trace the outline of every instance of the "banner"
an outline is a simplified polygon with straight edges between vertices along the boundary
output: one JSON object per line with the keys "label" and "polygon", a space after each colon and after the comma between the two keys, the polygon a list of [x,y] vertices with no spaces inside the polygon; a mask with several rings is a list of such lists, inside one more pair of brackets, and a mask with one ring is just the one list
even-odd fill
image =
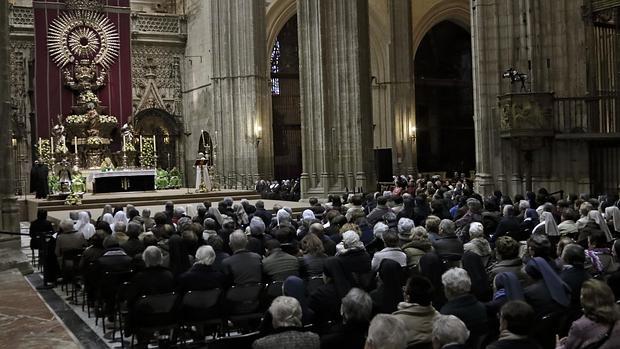
{"label": "banner", "polygon": [[[100,101],[100,105],[106,107],[105,114],[116,116],[119,122],[119,127],[126,122],[132,113],[130,10],[129,0],[33,0],[35,28],[35,87],[36,137],[49,137],[52,126],[58,123],[58,115],[65,117],[74,113],[71,107],[76,104],[77,92],[65,86],[68,72],[73,76],[74,65],[78,63],[74,56],[84,55],[97,64],[98,71],[104,71],[104,78],[96,83],[103,83],[103,87],[92,89]],[[90,20],[94,24],[90,27],[83,25]],[[86,21],[79,23],[80,16],[87,17]],[[108,39],[105,34],[115,36]],[[49,41],[51,35],[52,45]]]}

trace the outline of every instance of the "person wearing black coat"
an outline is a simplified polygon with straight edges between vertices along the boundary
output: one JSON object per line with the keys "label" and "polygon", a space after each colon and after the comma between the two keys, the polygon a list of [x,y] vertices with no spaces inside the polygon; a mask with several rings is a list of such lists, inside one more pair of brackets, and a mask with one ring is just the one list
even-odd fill
{"label": "person wearing black coat", "polygon": [[470,332],[470,336],[468,342],[470,344],[474,343],[480,336],[484,335],[488,332],[487,321],[487,311],[485,306],[480,302],[470,293],[471,287],[471,280],[467,272],[461,268],[451,268],[442,275],[442,281],[448,302],[440,308],[440,313],[444,315],[454,315],[463,321]]}
{"label": "person wearing black coat", "polygon": [[47,197],[49,193],[49,187],[48,176],[49,170],[47,165],[43,163],[38,160],[35,160],[34,165],[31,170],[30,179],[30,192],[36,192],[35,197],[38,199]]}
{"label": "person wearing black coat", "polygon": [[569,325],[583,315],[581,304],[581,290],[583,283],[592,277],[584,268],[585,260],[585,254],[582,246],[573,243],[564,247],[561,258],[564,263],[564,267],[560,274],[560,278],[570,288],[571,300],[566,316],[565,326],[560,329],[560,338],[565,337],[568,333]]}
{"label": "person wearing black coat", "polygon": [[402,280],[402,269],[399,263],[389,259],[384,259],[381,262],[378,272],[380,283],[378,287],[370,293],[374,306],[374,313],[385,313],[390,314],[396,311],[399,303],[403,301]]}
{"label": "person wearing black coat", "polygon": [[343,319],[342,323],[332,326],[327,333],[321,336],[321,348],[327,348],[350,349],[361,349],[365,347],[365,342],[371,316],[372,302],[368,294],[360,289],[351,289],[342,300],[342,315]]}
{"label": "person wearing black coat", "polygon": [[503,216],[499,222],[495,230],[491,240],[492,242],[496,241],[499,237],[507,235],[512,237],[513,236],[519,236],[521,231],[521,222],[518,217],[514,216],[514,207],[511,205],[506,205],[503,210]]}
{"label": "person wearing black coat", "polygon": [[[174,291],[174,276],[170,270],[162,266],[163,258],[161,250],[155,246],[148,246],[143,253],[143,258],[146,268],[136,274],[131,278],[129,286],[126,292],[126,298],[129,312],[128,313],[126,323],[126,333],[131,334],[135,329],[138,320],[141,314],[139,308],[136,303],[142,296],[165,294]],[[148,334],[142,333],[137,333],[138,345],[145,348],[144,343]]]}
{"label": "person wearing black coat", "polygon": [[311,294],[308,303],[309,308],[312,309],[315,315],[315,324],[320,325],[326,324],[328,321],[339,320],[341,316],[340,312],[341,300],[347,294],[351,288],[351,275],[345,272],[343,267],[339,259],[335,257],[329,257],[325,262],[323,271],[324,273],[325,283],[317,288],[315,292]]}
{"label": "person wearing black coat", "polygon": [[215,259],[215,252],[211,246],[206,245],[200,247],[196,253],[196,261],[190,269],[179,276],[177,283],[176,289],[181,295],[188,291],[199,290],[208,290],[217,288],[222,289],[224,285],[224,274],[212,266]]}
{"label": "person wearing black coat", "polygon": [[455,235],[455,223],[449,220],[445,219],[440,222],[439,227],[439,234],[440,238],[432,242],[434,248],[438,256],[441,258],[445,256],[462,256],[464,252],[463,244],[461,240]]}
{"label": "person wearing black coat", "polygon": [[500,335],[498,340],[488,345],[486,349],[541,349],[536,341],[530,338],[529,334],[533,326],[536,322],[535,314],[531,306],[523,301],[515,300],[507,303],[501,308],[500,323]]}
{"label": "person wearing black coat", "polygon": [[54,230],[52,224],[47,219],[47,211],[43,209],[38,209],[37,214],[37,219],[30,223],[29,234],[31,238],[30,243],[30,248],[34,250],[41,248],[41,242],[42,234],[51,233],[53,234]]}
{"label": "person wearing black coat", "polygon": [[541,318],[546,315],[553,313],[565,311],[570,305],[571,299],[569,286],[564,283],[546,260],[540,257],[533,257],[528,263],[525,270],[530,277],[534,280],[533,284],[525,288],[524,293],[525,299],[534,309],[538,318]]}
{"label": "person wearing black coat", "polygon": [[267,211],[264,207],[264,203],[261,201],[257,201],[255,205],[256,209],[256,210],[253,215],[255,217],[260,217],[263,221],[265,225],[265,227],[269,227],[273,216],[272,213]]}

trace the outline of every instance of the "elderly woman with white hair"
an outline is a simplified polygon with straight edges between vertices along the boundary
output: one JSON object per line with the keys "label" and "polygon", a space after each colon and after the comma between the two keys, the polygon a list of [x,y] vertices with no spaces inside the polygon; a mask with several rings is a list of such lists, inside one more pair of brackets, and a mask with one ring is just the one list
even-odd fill
{"label": "elderly woman with white hair", "polygon": [[177,286],[177,291],[182,294],[188,291],[201,290],[208,290],[218,288],[222,289],[225,281],[223,272],[222,273],[213,266],[215,260],[216,254],[212,246],[206,245],[199,248],[198,249],[195,256],[195,261],[190,269],[179,276]]}
{"label": "elderly woman with white hair", "polygon": [[485,334],[488,330],[487,323],[487,315],[485,306],[480,302],[470,293],[472,284],[467,271],[461,268],[451,268],[442,275],[442,282],[445,294],[448,301],[440,310],[440,313],[444,315],[454,315],[463,321],[469,330],[475,338]]}
{"label": "elderly woman with white hair", "polygon": [[328,333],[321,336],[321,347],[326,348],[362,348],[365,342],[367,331],[372,314],[373,308],[373,301],[368,293],[358,288],[352,288],[342,299],[340,310],[342,317],[342,323],[331,327]]}
{"label": "elderly woman with white hair", "polygon": [[143,251],[142,256],[146,268],[134,275],[131,280],[127,298],[130,305],[141,295],[146,295],[161,294],[173,291],[174,287],[174,278],[172,272],[168,269],[162,266],[163,260],[162,250],[155,246],[149,246]]}
{"label": "elderly woman with white hair", "polygon": [[466,348],[466,343],[469,337],[470,332],[464,323],[458,317],[451,315],[440,315],[435,320],[433,324],[432,337],[433,349],[462,349]]}
{"label": "elderly woman with white hair", "polygon": [[273,348],[294,349],[316,349],[320,348],[320,343],[319,336],[315,333],[303,330],[302,325],[302,308],[296,298],[284,296],[280,296],[274,299],[268,310],[272,318],[272,323],[273,327],[277,332],[256,340],[252,346],[255,349],[269,349]]}
{"label": "elderly woman with white hair", "polygon": [[394,315],[382,314],[378,314],[372,320],[369,327],[365,347],[367,349],[405,349],[407,346],[406,338],[403,334],[407,331],[404,322]]}
{"label": "elderly woman with white hair", "polygon": [[365,249],[364,245],[361,241],[358,233],[352,230],[350,230],[343,233],[342,237],[342,247],[337,251],[336,256],[341,262],[345,271],[345,272],[358,273],[369,273],[371,270],[371,258]]}
{"label": "elderly woman with white hair", "polygon": [[482,260],[484,265],[486,266],[491,255],[491,248],[489,243],[484,235],[484,228],[482,224],[478,222],[471,222],[469,229],[470,241],[463,246],[465,252],[469,251],[474,253],[480,256]]}

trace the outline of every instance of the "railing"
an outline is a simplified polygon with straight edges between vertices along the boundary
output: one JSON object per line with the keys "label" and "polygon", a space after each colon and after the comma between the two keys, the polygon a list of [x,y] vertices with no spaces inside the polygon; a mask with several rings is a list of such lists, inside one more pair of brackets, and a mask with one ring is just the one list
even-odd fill
{"label": "railing", "polygon": [[186,34],[186,25],[184,17],[179,15],[147,14],[134,14],[132,17],[132,31],[138,32],[164,34]]}
{"label": "railing", "polygon": [[602,95],[593,97],[559,97],[554,99],[554,127],[556,132],[573,134],[584,133],[613,133],[620,132],[620,123],[616,117],[617,112],[616,101],[616,97],[612,95]]}
{"label": "railing", "polygon": [[34,26],[34,13],[32,7],[11,6],[9,13],[9,22],[10,26],[15,27],[22,27],[29,28]]}

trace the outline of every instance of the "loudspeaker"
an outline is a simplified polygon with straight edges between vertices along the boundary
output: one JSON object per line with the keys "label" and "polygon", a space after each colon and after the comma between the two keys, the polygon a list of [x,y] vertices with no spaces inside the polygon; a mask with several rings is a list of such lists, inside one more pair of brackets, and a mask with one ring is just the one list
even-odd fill
{"label": "loudspeaker", "polygon": [[392,148],[385,148],[383,149],[374,149],[375,168],[376,176],[378,182],[393,182],[392,173]]}

